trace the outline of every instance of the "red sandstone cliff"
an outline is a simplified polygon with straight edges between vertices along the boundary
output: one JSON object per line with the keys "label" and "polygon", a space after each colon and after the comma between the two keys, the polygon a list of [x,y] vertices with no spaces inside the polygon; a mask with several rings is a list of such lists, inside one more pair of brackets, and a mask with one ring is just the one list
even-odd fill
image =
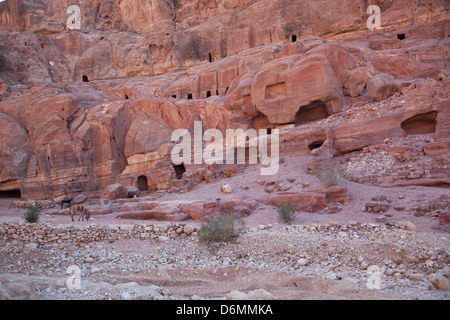
{"label": "red sandstone cliff", "polygon": [[[68,30],[66,9],[73,1],[35,0],[8,0],[0,5],[0,190],[20,190],[23,198],[48,198],[85,191],[97,192],[113,182],[136,185],[139,177],[146,177],[150,189],[159,190],[182,187],[206,178],[215,168],[187,167],[189,178],[178,180],[170,159],[170,134],[175,129],[192,127],[194,121],[202,120],[205,128],[260,128],[291,127],[281,145],[282,153],[309,154],[313,145],[323,146],[312,153],[326,156],[343,154],[382,142],[387,138],[407,136],[409,128],[428,126],[438,142],[448,143],[450,130],[449,100],[450,34],[449,5],[444,1],[338,1],[200,0],[196,1],[174,0],[90,0],[81,2],[81,30]],[[379,5],[382,13],[382,30],[368,31],[366,8],[371,4]],[[373,114],[357,108],[372,102],[379,111]],[[397,105],[390,97],[405,95],[405,103]],[[415,101],[415,94],[420,88],[423,98]],[[324,119],[316,126],[309,125]]]}

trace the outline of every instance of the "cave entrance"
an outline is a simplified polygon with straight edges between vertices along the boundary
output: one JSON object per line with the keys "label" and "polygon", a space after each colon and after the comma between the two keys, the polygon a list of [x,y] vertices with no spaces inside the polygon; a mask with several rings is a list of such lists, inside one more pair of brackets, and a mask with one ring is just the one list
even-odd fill
{"label": "cave entrance", "polygon": [[301,125],[309,122],[316,121],[324,119],[328,117],[327,104],[321,101],[314,101],[308,105],[300,107],[300,109],[297,113],[295,117],[295,125]]}
{"label": "cave entrance", "polygon": [[148,180],[146,176],[142,175],[143,176],[139,176],[137,180],[137,188],[142,191],[147,191],[149,188],[148,184]]}
{"label": "cave entrance", "polygon": [[291,40],[293,43],[297,41],[297,36],[296,35],[292,35],[291,38]]}
{"label": "cave entrance", "polygon": [[0,191],[0,198],[6,198],[21,199],[21,191],[19,190],[2,190],[4,191]]}
{"label": "cave entrance", "polygon": [[400,34],[397,34],[398,41],[399,40],[404,40],[406,37],[404,33]]}
{"label": "cave entrance", "polygon": [[183,162],[182,164],[178,165],[174,165],[173,163],[173,167],[175,171],[177,179],[180,180],[182,179],[182,176],[185,171],[186,173],[186,170]]}
{"label": "cave entrance", "polygon": [[89,80],[87,75],[82,75],[82,82],[89,82]]}
{"label": "cave entrance", "polygon": [[436,129],[436,120],[438,112],[436,111],[426,113],[418,114],[412,117],[407,119],[401,123],[401,127],[407,135],[421,134],[425,134],[434,133]]}
{"label": "cave entrance", "polygon": [[320,148],[323,145],[324,141],[315,141],[311,143],[308,146],[309,150],[311,150],[312,152],[312,150]]}

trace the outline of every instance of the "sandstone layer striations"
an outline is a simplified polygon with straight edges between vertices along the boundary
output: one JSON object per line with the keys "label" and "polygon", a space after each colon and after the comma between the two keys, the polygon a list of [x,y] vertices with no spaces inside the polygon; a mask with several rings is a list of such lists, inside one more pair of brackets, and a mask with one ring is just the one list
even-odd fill
{"label": "sandstone layer striations", "polygon": [[[343,156],[385,143],[385,139],[405,139],[412,135],[431,135],[431,139],[418,156],[436,160],[437,166],[426,174],[409,177],[410,183],[448,185],[448,144],[450,140],[449,81],[450,18],[446,1],[411,2],[407,1],[310,1],[228,0],[187,1],[154,0],[150,1],[88,0],[80,4],[80,30],[69,30],[67,8],[72,1],[34,0],[7,0],[0,5],[0,192],[19,191],[23,199],[47,199],[84,192],[97,195],[114,182],[137,187],[142,191],[189,190],[197,184],[223,175],[223,166],[191,165],[175,166],[169,157],[172,149],[171,132],[183,128],[192,130],[195,121],[202,121],[204,129],[285,129],[280,135],[282,155],[312,155],[318,159]],[[367,28],[367,6],[377,4],[382,10],[382,29],[372,31]],[[372,179],[350,169],[353,180],[364,183],[378,183],[390,181]]]}

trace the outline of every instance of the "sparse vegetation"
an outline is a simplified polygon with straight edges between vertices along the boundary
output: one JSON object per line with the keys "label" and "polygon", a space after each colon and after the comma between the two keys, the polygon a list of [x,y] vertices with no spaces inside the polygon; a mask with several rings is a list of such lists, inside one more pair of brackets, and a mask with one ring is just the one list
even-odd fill
{"label": "sparse vegetation", "polygon": [[25,221],[31,223],[35,223],[39,220],[39,216],[41,209],[40,205],[37,203],[33,204],[35,205],[31,205],[27,208],[25,213],[24,214]]}
{"label": "sparse vegetation", "polygon": [[293,204],[283,204],[279,206],[278,207],[278,213],[279,217],[283,222],[287,224],[291,224],[295,217],[296,213],[295,206],[294,208]]}
{"label": "sparse vegetation", "polygon": [[315,169],[311,170],[310,173],[318,178],[322,182],[325,187],[337,186],[341,178],[341,168],[335,165],[330,161],[321,161],[315,165]]}
{"label": "sparse vegetation", "polygon": [[200,241],[204,243],[210,250],[214,254],[217,248],[217,244],[223,242],[229,242],[234,240],[239,237],[242,232],[245,225],[244,221],[240,218],[229,214],[222,214],[211,219],[201,225],[198,235]]}

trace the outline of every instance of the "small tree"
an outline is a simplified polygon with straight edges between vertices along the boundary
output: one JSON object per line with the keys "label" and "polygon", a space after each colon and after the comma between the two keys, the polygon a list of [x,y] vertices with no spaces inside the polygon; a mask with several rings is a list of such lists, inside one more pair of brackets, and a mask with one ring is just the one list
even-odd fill
{"label": "small tree", "polygon": [[25,213],[24,214],[24,218],[26,221],[27,222],[31,223],[35,223],[39,220],[39,216],[41,209],[39,204],[37,203],[36,203],[33,205],[28,206]]}

